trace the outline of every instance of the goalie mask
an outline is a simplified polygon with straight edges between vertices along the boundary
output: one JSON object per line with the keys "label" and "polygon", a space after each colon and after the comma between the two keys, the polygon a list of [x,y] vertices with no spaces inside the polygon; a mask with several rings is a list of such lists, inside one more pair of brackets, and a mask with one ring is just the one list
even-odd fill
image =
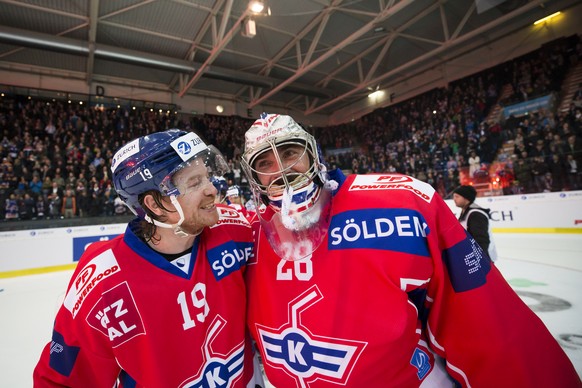
{"label": "goalie mask", "polygon": [[245,150],[242,156],[241,166],[247,177],[258,206],[258,213],[261,224],[272,247],[281,258],[288,260],[300,260],[312,254],[325,237],[330,222],[331,192],[337,187],[337,183],[328,179],[325,166],[319,153],[315,139],[294,121],[290,116],[273,114],[263,114],[245,134]]}

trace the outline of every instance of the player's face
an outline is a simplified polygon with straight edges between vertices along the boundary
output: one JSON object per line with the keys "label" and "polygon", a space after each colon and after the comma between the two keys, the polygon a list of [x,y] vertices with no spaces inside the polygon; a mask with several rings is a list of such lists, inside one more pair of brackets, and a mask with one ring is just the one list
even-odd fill
{"label": "player's face", "polygon": [[[217,190],[209,179],[208,171],[205,165],[201,163],[195,163],[190,166],[183,169],[176,173],[173,178],[173,182],[180,192],[180,194],[177,198],[183,210],[185,219],[181,226],[187,233],[194,234],[198,234],[205,227],[215,225],[218,221],[218,213],[215,204],[215,198],[217,194]],[[174,216],[179,217],[176,213]]]}
{"label": "player's face", "polygon": [[231,203],[238,204],[242,204],[242,201],[240,196],[229,196],[228,199]]}
{"label": "player's face", "polygon": [[277,156],[272,150],[259,155],[253,166],[257,173],[258,180],[262,185],[267,186],[282,176],[282,170],[285,174],[296,173],[306,173],[309,168],[309,156],[304,146],[296,145],[282,145],[277,148]]}

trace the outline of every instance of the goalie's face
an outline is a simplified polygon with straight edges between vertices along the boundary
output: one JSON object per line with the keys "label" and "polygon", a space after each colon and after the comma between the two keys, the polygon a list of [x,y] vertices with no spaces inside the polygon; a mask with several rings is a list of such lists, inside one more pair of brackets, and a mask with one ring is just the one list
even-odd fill
{"label": "goalie's face", "polygon": [[285,186],[285,180],[297,188],[302,186],[301,181],[310,168],[310,161],[309,154],[306,147],[302,145],[292,144],[277,146],[276,151],[270,150],[259,155],[253,163],[253,168],[257,174],[257,179],[262,186],[267,188],[268,195],[277,195],[279,190],[282,190]]}

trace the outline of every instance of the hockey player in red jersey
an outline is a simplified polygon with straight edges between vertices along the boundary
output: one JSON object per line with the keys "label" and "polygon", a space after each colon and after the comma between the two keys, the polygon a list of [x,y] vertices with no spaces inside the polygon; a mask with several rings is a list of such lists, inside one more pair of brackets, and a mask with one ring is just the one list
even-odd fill
{"label": "hockey player in red jersey", "polygon": [[241,213],[248,219],[252,219],[254,216],[254,211],[247,208],[243,200],[243,193],[241,188],[237,185],[232,185],[234,186],[230,186],[226,192],[226,202],[229,206],[234,208]]}
{"label": "hockey player in red jersey", "polygon": [[208,177],[214,174],[221,175],[227,164],[215,148],[207,145],[194,133],[173,129],[135,139],[121,148],[112,159],[113,182],[117,193],[138,217],[129,223],[124,234],[110,241],[91,244],[80,260],[71,280],[54,324],[52,340],[44,349],[33,376],[36,387],[255,387],[253,364],[250,342],[245,327],[245,288],[242,271],[252,254],[252,232],[248,221],[233,209],[213,203],[217,192]]}
{"label": "hockey player in red jersey", "polygon": [[514,292],[487,256],[468,235],[445,203],[430,185],[407,176],[395,174],[350,175],[346,178],[341,173],[327,174],[315,140],[289,116],[264,113],[246,133],[242,164],[257,201],[255,257],[248,263],[246,275],[248,295],[248,325],[261,353],[267,378],[276,387],[451,387],[581,387],[580,380],[571,362],[541,321]]}

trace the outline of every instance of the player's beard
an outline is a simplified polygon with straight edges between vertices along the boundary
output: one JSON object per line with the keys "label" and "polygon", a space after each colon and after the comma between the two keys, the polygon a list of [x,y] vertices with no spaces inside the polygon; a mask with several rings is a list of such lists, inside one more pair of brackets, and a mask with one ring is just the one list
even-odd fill
{"label": "player's beard", "polygon": [[200,234],[205,227],[209,227],[214,225],[218,222],[219,218],[217,208],[213,206],[212,210],[201,209],[197,209],[197,213],[188,218],[182,223],[181,228],[183,231],[191,235],[196,235]]}

